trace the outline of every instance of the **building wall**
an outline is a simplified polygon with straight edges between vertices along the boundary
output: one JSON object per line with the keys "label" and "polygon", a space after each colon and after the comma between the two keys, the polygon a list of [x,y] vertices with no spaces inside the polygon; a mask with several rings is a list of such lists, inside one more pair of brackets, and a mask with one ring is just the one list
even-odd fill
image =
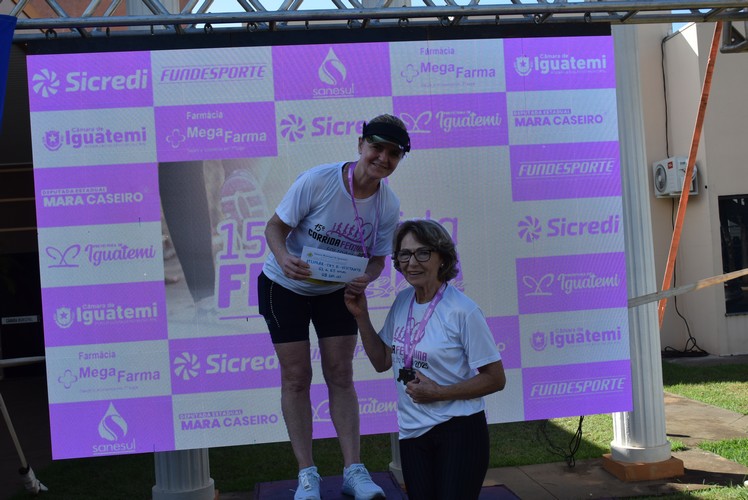
{"label": "building wall", "polygon": [[[675,280],[672,286],[680,286],[723,273],[721,249],[718,196],[748,194],[748,177],[744,163],[748,147],[743,118],[748,110],[744,96],[744,77],[748,72],[748,57],[744,54],[723,54],[717,53],[702,133],[696,158],[699,180],[699,195],[689,197],[675,269]],[[667,100],[667,114],[657,117],[654,104],[647,111],[646,121],[658,125],[647,129],[648,155],[651,162],[671,156],[689,156],[715,24],[695,24],[666,39],[664,46],[665,90],[660,100]],[[695,344],[714,355],[748,354],[748,315],[725,316],[724,286],[716,285],[669,300],[661,332],[662,346],[682,350]],[[656,199],[650,184],[655,257],[660,287],[665,270],[679,198]],[[655,79],[653,65],[642,71],[642,80]],[[647,44],[646,52],[660,49]],[[663,125],[667,130],[666,143],[662,131]],[[654,103],[656,96],[646,96]]]}

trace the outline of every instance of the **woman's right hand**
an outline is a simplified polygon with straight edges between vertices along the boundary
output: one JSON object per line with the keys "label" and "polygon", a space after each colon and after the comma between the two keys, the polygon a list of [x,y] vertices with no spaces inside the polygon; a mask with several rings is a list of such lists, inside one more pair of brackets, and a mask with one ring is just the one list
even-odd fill
{"label": "woman's right hand", "polygon": [[281,265],[284,275],[291,279],[302,280],[310,278],[311,274],[310,266],[300,258],[289,254],[287,254],[283,260]]}

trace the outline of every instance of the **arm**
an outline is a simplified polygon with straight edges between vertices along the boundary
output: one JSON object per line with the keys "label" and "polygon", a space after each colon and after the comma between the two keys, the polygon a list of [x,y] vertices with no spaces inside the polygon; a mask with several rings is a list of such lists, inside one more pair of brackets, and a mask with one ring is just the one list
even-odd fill
{"label": "arm", "polygon": [[293,228],[284,223],[277,214],[274,214],[268,222],[265,229],[265,237],[268,245],[286,276],[290,278],[299,280],[311,277],[311,272],[308,264],[304,262],[298,257],[294,256],[288,252],[286,245],[286,239]]}
{"label": "arm", "polygon": [[349,310],[356,320],[361,336],[362,343],[366,353],[376,371],[381,373],[391,368],[392,364],[392,349],[384,343],[378,335],[371,322],[368,310],[368,305],[365,293],[356,294],[347,290],[345,294],[345,303]]}
{"label": "arm", "polygon": [[447,386],[440,386],[420,372],[417,372],[416,379],[408,383],[406,387],[406,392],[414,402],[422,404],[440,401],[461,400],[478,398],[501,390],[505,387],[506,379],[502,361],[496,361],[478,368],[478,373],[473,377],[467,380]]}

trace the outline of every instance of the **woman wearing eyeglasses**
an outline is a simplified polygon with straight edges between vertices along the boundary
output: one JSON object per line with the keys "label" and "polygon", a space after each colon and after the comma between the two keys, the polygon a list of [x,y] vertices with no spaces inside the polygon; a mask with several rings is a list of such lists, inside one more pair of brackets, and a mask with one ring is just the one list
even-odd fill
{"label": "woman wearing eyeglasses", "polygon": [[392,368],[398,391],[398,415],[401,463],[408,496],[411,500],[457,500],[478,498],[488,466],[489,442],[483,396],[502,390],[506,382],[502,361],[484,315],[474,301],[448,282],[458,274],[455,245],[444,227],[432,220],[409,220],[400,224],[394,235],[394,266],[412,286],[398,294],[378,334],[371,322],[365,295],[346,294],[346,306],[356,319],[366,353],[378,373]]}

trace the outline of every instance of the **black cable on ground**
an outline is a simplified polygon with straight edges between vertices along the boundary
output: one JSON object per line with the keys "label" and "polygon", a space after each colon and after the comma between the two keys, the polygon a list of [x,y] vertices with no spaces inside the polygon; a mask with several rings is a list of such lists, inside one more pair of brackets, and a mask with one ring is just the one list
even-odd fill
{"label": "black cable on ground", "polygon": [[537,429],[537,440],[546,445],[548,451],[559,456],[563,457],[569,467],[575,467],[575,455],[578,450],[582,440],[582,424],[585,416],[580,416],[577,430],[569,442],[567,450],[554,444],[549,437],[547,431],[548,420],[539,421]]}

